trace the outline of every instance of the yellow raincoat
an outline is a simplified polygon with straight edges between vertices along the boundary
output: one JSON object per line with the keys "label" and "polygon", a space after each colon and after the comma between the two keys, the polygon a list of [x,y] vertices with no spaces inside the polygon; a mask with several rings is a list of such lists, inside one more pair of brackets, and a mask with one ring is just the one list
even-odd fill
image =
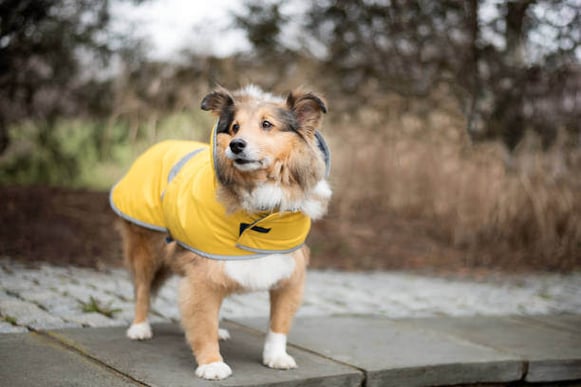
{"label": "yellow raincoat", "polygon": [[[211,146],[197,142],[168,140],[154,145],[138,158],[124,177],[113,188],[110,195],[110,203],[115,212],[123,218],[148,229],[165,232],[181,246],[203,257],[220,260],[257,258],[271,254],[292,252],[303,245],[310,229],[311,219],[301,212],[267,212],[250,214],[244,211],[228,214],[225,208],[216,198],[217,181],[214,168],[215,127]],[[319,146],[329,166],[329,151],[323,139],[318,133]]]}

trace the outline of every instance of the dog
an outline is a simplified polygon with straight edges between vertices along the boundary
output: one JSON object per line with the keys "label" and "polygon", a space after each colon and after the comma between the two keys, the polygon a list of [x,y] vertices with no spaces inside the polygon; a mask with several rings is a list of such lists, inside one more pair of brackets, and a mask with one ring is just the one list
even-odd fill
{"label": "dog", "polygon": [[133,340],[151,339],[152,331],[147,319],[151,297],[174,272],[182,276],[179,292],[179,306],[182,326],[197,363],[196,375],[202,379],[219,380],[229,377],[233,373],[220,354],[219,339],[227,339],[229,333],[219,328],[219,309],[224,298],[234,293],[268,290],[270,294],[270,320],[263,351],[263,365],[276,369],[289,369],[297,367],[295,360],[287,353],[286,342],[293,318],[302,300],[306,270],[310,254],[305,242],[311,223],[326,214],[332,191],[328,182],[330,152],[319,130],[327,108],[324,100],[315,94],[298,89],[291,92],[285,98],[268,93],[253,84],[232,92],[220,86],[202,98],[201,109],[210,112],[218,119],[212,131],[210,144],[187,141],[165,141],[153,146],[137,159],[126,174],[111,190],[110,202],[119,219],[125,263],[132,276],[135,295],[135,315],[126,335]]}

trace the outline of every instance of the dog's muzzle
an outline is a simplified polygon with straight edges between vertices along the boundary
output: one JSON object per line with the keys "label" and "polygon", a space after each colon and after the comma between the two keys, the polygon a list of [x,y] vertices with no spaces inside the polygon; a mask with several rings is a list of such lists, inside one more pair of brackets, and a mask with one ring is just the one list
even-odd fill
{"label": "dog's muzzle", "polygon": [[230,141],[228,148],[226,150],[226,155],[229,159],[233,160],[234,164],[239,170],[246,171],[254,170],[259,168],[261,164],[260,160],[253,158],[249,151],[247,141],[241,138],[237,138]]}

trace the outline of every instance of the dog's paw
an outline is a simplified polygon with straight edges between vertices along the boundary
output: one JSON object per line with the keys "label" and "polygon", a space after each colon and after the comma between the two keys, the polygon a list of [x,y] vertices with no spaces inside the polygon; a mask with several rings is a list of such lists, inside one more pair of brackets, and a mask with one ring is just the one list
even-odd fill
{"label": "dog's paw", "polygon": [[153,335],[150,323],[146,321],[141,323],[133,324],[130,327],[127,331],[127,337],[133,340],[144,340],[151,339]]}
{"label": "dog's paw", "polygon": [[228,377],[232,374],[232,370],[226,363],[222,362],[215,362],[198,366],[195,372],[198,377],[209,380],[220,380],[224,379]]}
{"label": "dog's paw", "polygon": [[271,368],[278,369],[286,369],[297,368],[295,360],[286,351],[286,346],[287,338],[285,334],[269,331],[266,337],[263,353],[263,364]]}
{"label": "dog's paw", "polygon": [[219,328],[218,333],[219,340],[226,341],[230,339],[231,337],[229,331],[226,329],[220,329]]}
{"label": "dog's paw", "polygon": [[279,369],[290,369],[297,368],[297,364],[293,357],[284,352],[285,353],[280,353],[274,354],[264,355],[263,360],[263,364],[270,368]]}

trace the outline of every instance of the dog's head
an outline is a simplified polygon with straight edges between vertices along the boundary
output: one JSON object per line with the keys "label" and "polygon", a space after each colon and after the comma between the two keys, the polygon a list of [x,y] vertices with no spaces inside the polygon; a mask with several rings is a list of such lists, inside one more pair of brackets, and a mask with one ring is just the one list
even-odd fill
{"label": "dog's head", "polygon": [[216,172],[221,185],[239,193],[241,189],[252,196],[258,188],[275,187],[282,191],[287,201],[297,201],[299,197],[313,190],[318,183],[324,180],[326,171],[325,156],[319,147],[316,132],[321,125],[322,115],[328,110],[322,98],[312,93],[296,90],[288,94],[286,98],[278,97],[264,92],[255,86],[248,86],[235,92],[219,87],[203,98],[200,108],[214,113],[218,118],[216,130]]}

